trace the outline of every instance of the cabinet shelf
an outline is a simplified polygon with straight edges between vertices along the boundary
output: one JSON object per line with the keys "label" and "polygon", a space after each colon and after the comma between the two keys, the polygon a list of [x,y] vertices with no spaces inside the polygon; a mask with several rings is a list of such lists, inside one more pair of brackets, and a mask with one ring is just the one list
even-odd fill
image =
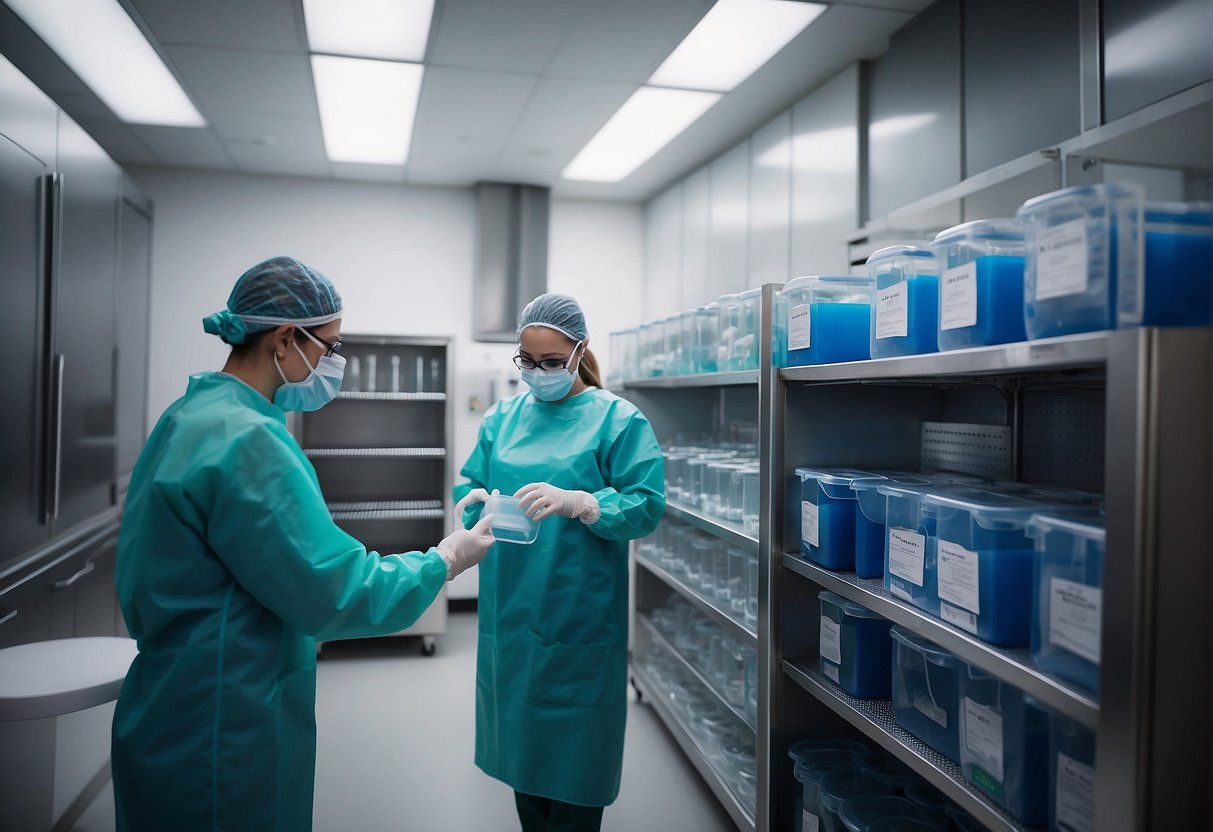
{"label": "cabinet shelf", "polygon": [[753,730],[755,726],[743,710],[729,702],[713,684],[666,638],[645,615],[637,615],[638,620],[653,642],[667,651],[724,707],[730,711],[736,718]]}
{"label": "cabinet shelf", "polygon": [[399,500],[388,501],[330,502],[328,506],[334,520],[439,520],[446,518],[442,500]]}
{"label": "cabinet shelf", "polygon": [[731,612],[725,610],[713,599],[707,599],[695,588],[693,588],[663,568],[643,558],[637,557],[636,564],[665,583],[692,603],[702,612],[719,624],[731,635],[748,647],[757,649],[757,633],[749,629],[742,623],[733,618]]}
{"label": "cabinet shelf", "polygon": [[717,537],[732,545],[757,555],[759,544],[758,538],[747,533],[741,528],[733,524],[720,521],[691,508],[675,503],[666,503],[666,513],[676,519],[680,520]]}
{"label": "cabinet shelf", "polygon": [[310,458],[396,458],[419,459],[444,459],[446,455],[446,448],[355,448],[345,449],[323,448],[309,448],[304,450],[305,455]]}
{"label": "cabinet shelf", "polygon": [[759,370],[745,370],[682,376],[666,376],[628,381],[623,384],[624,389],[670,389],[757,385],[759,377]]}
{"label": "cabinet shelf", "polygon": [[409,393],[377,392],[341,392],[336,396],[339,401],[420,402],[446,402],[446,394],[438,392],[413,392]]}
{"label": "cabinet shelf", "polygon": [[988,828],[997,832],[1020,832],[1027,829],[965,780],[960,767],[897,725],[890,700],[863,700],[852,697],[829,683],[805,662],[784,660],[782,664],[785,675],[814,697],[897,757]]}
{"label": "cabinet shelf", "polygon": [[755,821],[750,811],[745,808],[718,771],[714,768],[682,719],[678,716],[644,670],[634,660],[631,664],[632,683],[651,706],[684,753],[700,774],[704,781],[740,829],[752,832],[756,829]]}
{"label": "cabinet shelf", "polygon": [[1111,332],[1094,332],[1033,341],[912,356],[781,369],[780,376],[785,382],[831,383],[872,380],[918,379],[936,377],[978,377],[1103,367],[1107,360]]}
{"label": "cabinet shelf", "polygon": [[1099,705],[1090,695],[1033,667],[1028,649],[1010,649],[994,646],[919,609],[902,602],[886,592],[881,579],[860,579],[853,573],[832,573],[793,554],[784,554],[784,567],[827,589],[865,607],[935,643],[967,662],[1012,684],[1050,707],[1091,728],[1098,728]]}

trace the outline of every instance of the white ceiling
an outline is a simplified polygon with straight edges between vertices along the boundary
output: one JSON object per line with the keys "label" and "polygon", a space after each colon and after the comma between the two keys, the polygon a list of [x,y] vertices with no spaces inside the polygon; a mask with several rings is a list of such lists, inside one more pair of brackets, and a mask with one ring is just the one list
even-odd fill
{"label": "white ceiling", "polygon": [[640,200],[736,143],[761,124],[854,61],[878,56],[886,50],[888,36],[931,0],[870,0],[837,2],[777,56],[621,184],[561,182],[559,172],[711,7],[711,0],[437,0],[409,161],[405,168],[330,163],[325,156],[306,43],[301,0],[123,0],[142,21],[210,125],[206,130],[123,125],[94,98],[65,81],[59,102],[121,162],[193,167],[261,173],[463,186],[484,180],[550,185],[558,195]]}

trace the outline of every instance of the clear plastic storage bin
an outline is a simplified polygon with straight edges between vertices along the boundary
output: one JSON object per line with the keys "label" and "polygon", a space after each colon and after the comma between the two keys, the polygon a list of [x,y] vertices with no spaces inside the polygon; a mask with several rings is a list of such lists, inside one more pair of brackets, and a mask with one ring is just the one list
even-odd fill
{"label": "clear plastic storage bin", "polygon": [[855,515],[856,497],[850,486],[857,479],[873,477],[869,472],[842,469],[824,469],[798,468],[795,473],[801,478],[801,553],[808,560],[831,570],[842,571],[853,569],[855,556]]}
{"label": "clear plastic storage bin", "polygon": [[925,503],[925,497],[939,489],[934,485],[896,484],[881,484],[876,491],[886,497],[886,529],[884,547],[884,584],[887,592],[933,614],[939,614],[935,544],[937,506]]}
{"label": "clear plastic storage bin", "polygon": [[[1016,212],[1025,229],[1025,325],[1028,336],[1033,339],[1114,328],[1117,317],[1118,284],[1136,289],[1142,281],[1143,193],[1139,186],[1128,184],[1098,184],[1065,189],[1029,200]],[[1127,293],[1120,296],[1122,303],[1131,303]]]}
{"label": "clear plastic storage bin", "polygon": [[892,675],[892,704],[896,721],[903,728],[952,761],[959,763],[959,727],[960,677],[967,667],[963,661],[929,641],[895,625],[890,631],[893,642]]}
{"label": "clear plastic storage bin", "polygon": [[829,591],[823,591],[818,594],[820,605],[819,657],[821,673],[851,695],[860,698],[889,698],[891,689],[891,642],[889,637],[890,621],[863,607]]}
{"label": "clear plastic storage bin", "polygon": [[1031,645],[1033,660],[1041,669],[1098,693],[1101,641],[1102,595],[1105,530],[1102,514],[1097,508],[1088,510],[1036,514],[1028,522],[1027,533],[1035,542],[1033,609],[1031,619]]}
{"label": "clear plastic storage bin", "polygon": [[883,782],[897,795],[902,795],[907,787],[919,777],[895,756],[886,750],[876,750],[861,756],[858,760],[859,767],[862,772]]}
{"label": "clear plastic storage bin", "polygon": [[490,496],[481,513],[494,516],[491,527],[495,539],[499,542],[518,544],[531,544],[537,539],[539,532],[539,523],[528,517],[516,498],[502,495]]}
{"label": "clear plastic storage bin", "polygon": [[870,796],[893,795],[892,791],[885,782],[861,771],[854,770],[830,774],[823,778],[820,788],[822,811],[820,829],[824,832],[846,832],[838,813],[844,801],[857,797]]}
{"label": "clear plastic storage bin", "polygon": [[857,755],[853,750],[838,748],[824,748],[805,751],[797,760],[794,770],[794,775],[797,781],[802,784],[800,807],[801,811],[796,815],[796,829],[804,832],[819,829],[821,817],[824,811],[821,801],[821,783],[826,776],[838,772],[857,771]]}
{"label": "clear plastic storage bin", "polygon": [[1022,224],[1016,219],[995,219],[969,222],[941,232],[930,246],[940,265],[938,346],[941,351],[1022,341],[1026,339],[1023,312],[1024,284],[1024,245]]}
{"label": "clear plastic storage bin", "polygon": [[867,265],[872,296],[870,318],[871,324],[870,355],[873,359],[937,352],[939,288],[939,266],[933,254],[928,250],[913,246],[890,246],[876,251],[868,258]]}
{"label": "clear plastic storage bin", "polygon": [[855,276],[808,276],[789,281],[780,292],[777,301],[777,331],[776,340],[780,354],[787,357],[780,365],[790,367],[862,360],[870,358],[870,284],[866,278]]}
{"label": "clear plastic storage bin", "polygon": [[888,829],[887,821],[903,820],[913,821],[937,832],[947,832],[946,827],[938,822],[912,802],[902,797],[888,795],[855,797],[844,801],[840,807],[839,816],[847,832],[872,832],[874,826],[878,830],[883,826]]}
{"label": "clear plastic storage bin", "polygon": [[759,321],[761,312],[762,288],[757,288],[738,294],[735,319],[737,326],[737,335],[732,344],[729,365],[730,370],[758,370],[760,357],[759,330]]}
{"label": "clear plastic storage bin", "polygon": [[1136,292],[1122,292],[1119,321],[1120,325],[1171,326],[1209,326],[1212,303],[1213,281],[1210,277],[1213,272],[1213,203],[1146,203],[1144,210],[1144,287]]}
{"label": "clear plastic storage bin", "polygon": [[1025,529],[1031,516],[1044,508],[1041,504],[1009,495],[969,488],[954,488],[926,496],[923,503],[937,511],[937,531],[935,577],[941,618],[994,644],[1017,645],[1029,643],[1032,602],[1032,578],[1034,547]]}
{"label": "clear plastic storage bin", "polygon": [[1049,727],[1049,714],[1018,689],[972,666],[968,666],[961,676],[961,768],[966,779],[1027,826],[1041,826],[1047,821],[1047,794]]}
{"label": "clear plastic storage bin", "polygon": [[899,474],[875,475],[871,477],[856,479],[850,484],[856,498],[855,523],[855,571],[858,577],[867,579],[880,578],[884,573],[885,548],[886,496],[878,491],[880,485],[924,485],[928,482],[925,478]]}
{"label": "clear plastic storage bin", "polygon": [[1053,832],[1094,832],[1095,795],[1096,735],[1092,730],[1055,712],[1050,713],[1048,801],[1049,829]]}

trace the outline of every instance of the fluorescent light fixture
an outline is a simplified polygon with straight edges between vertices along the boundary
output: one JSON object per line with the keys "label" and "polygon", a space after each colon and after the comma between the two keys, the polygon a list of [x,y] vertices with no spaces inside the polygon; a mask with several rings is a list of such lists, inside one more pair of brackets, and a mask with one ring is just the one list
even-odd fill
{"label": "fluorescent light fixture", "polygon": [[320,55],[312,55],[312,67],[327,156],[331,161],[404,166],[407,157],[424,69],[423,65]]}
{"label": "fluorescent light fixture", "polygon": [[625,178],[707,111],[721,96],[717,93],[645,87],[641,87],[622,106],[587,144],[561,174],[564,179],[605,182],[618,182]]}
{"label": "fluorescent light fixture", "polygon": [[786,0],[719,0],[666,59],[649,80],[650,85],[688,89],[728,92],[733,90],[780,51],[827,9],[826,4]]}
{"label": "fluorescent light fixture", "polygon": [[127,123],[184,127],[206,127],[206,122],[140,29],[116,0],[4,0],[7,4],[72,70],[120,119]]}
{"label": "fluorescent light fixture", "polygon": [[424,61],[435,0],[304,0],[303,7],[310,51],[317,53],[416,62]]}

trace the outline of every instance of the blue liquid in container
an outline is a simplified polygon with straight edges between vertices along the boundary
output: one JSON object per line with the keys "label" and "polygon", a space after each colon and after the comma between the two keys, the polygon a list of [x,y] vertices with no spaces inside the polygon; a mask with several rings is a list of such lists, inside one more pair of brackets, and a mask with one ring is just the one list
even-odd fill
{"label": "blue liquid in container", "polygon": [[1145,238],[1145,301],[1142,322],[1144,326],[1208,326],[1213,305],[1213,238],[1206,229],[1191,233],[1177,232],[1147,231]]}
{"label": "blue liquid in container", "polygon": [[1024,290],[1024,257],[1009,255],[989,255],[976,258],[977,322],[974,326],[939,330],[939,349],[944,350],[1009,343],[1026,340],[1023,310]]}
{"label": "blue liquid in container", "polygon": [[791,367],[862,360],[869,359],[870,331],[870,310],[867,304],[841,303],[811,303],[809,307],[811,339],[809,349],[789,350],[787,354],[787,366]]}
{"label": "blue liquid in container", "polygon": [[[881,358],[938,352],[939,277],[929,274],[920,274],[908,280],[907,336],[876,338],[873,331],[871,342],[871,358]],[[877,292],[894,284],[889,275],[877,274]],[[871,320],[875,321],[875,311]]]}

